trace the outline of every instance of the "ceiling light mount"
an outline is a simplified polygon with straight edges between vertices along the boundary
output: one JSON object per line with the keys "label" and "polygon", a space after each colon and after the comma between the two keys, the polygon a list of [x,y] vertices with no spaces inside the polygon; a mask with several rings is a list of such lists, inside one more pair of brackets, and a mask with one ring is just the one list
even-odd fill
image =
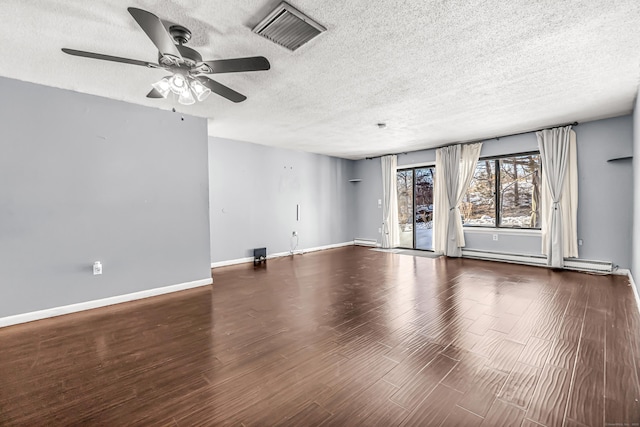
{"label": "ceiling light mount", "polygon": [[190,39],[192,35],[191,31],[185,27],[180,25],[173,25],[169,27],[169,32],[171,36],[179,45],[186,44]]}
{"label": "ceiling light mount", "polygon": [[387,126],[387,124],[383,122],[379,122],[378,124],[377,122],[377,127],[380,129],[385,129]]}

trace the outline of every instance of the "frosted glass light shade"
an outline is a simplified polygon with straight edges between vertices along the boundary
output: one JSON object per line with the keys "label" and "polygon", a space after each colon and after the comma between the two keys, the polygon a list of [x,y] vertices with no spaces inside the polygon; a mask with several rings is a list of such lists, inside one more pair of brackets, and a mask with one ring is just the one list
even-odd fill
{"label": "frosted glass light shade", "polygon": [[169,79],[169,78],[166,77],[157,82],[152,84],[152,87],[164,98],[166,98],[171,90]]}
{"label": "frosted glass light shade", "polygon": [[195,103],[195,99],[192,94],[190,89],[189,89],[187,85],[186,91],[185,89],[182,93],[180,93],[178,100],[179,103],[185,105],[190,105]]}
{"label": "frosted glass light shade", "polygon": [[175,74],[169,79],[170,86],[170,90],[177,95],[181,95],[184,91],[189,91],[187,82],[184,76],[180,74]]}
{"label": "frosted glass light shade", "polygon": [[201,101],[205,100],[211,92],[211,90],[201,82],[191,76],[187,76],[177,73],[173,75],[165,77],[159,81],[151,85],[162,97],[166,98],[171,91],[178,96],[178,103],[185,105],[195,104],[196,100]]}
{"label": "frosted glass light shade", "polygon": [[194,79],[190,81],[190,86],[194,94],[198,101],[202,101],[206,99],[209,95],[211,92],[211,90],[200,82],[199,80]]}

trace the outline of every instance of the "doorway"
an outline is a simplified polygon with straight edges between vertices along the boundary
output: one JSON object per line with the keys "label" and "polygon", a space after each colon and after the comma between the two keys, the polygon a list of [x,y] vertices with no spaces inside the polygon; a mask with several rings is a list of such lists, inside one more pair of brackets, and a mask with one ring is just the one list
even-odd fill
{"label": "doorway", "polygon": [[433,207],[434,195],[433,188],[435,171],[433,166],[397,170],[398,217],[400,234],[400,247],[410,249],[433,250]]}

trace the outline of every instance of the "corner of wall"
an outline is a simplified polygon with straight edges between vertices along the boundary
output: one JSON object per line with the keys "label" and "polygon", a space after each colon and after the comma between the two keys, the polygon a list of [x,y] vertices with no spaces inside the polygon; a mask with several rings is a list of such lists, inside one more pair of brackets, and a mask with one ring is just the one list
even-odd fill
{"label": "corner of wall", "polygon": [[[632,239],[632,257],[631,274],[634,274],[636,279],[640,279],[640,99],[640,90],[636,95],[636,99],[634,103],[633,120],[633,202]],[[637,287],[634,290],[637,296]],[[633,279],[630,281],[633,283]]]}
{"label": "corner of wall", "polygon": [[[209,137],[209,169],[211,257],[210,262],[217,265],[238,260],[252,259],[253,248],[267,247],[267,254],[285,253],[353,241],[354,236],[352,212],[354,204],[354,184],[348,181],[353,178],[355,162],[346,159],[241,141]],[[233,176],[233,185],[229,184]]]}

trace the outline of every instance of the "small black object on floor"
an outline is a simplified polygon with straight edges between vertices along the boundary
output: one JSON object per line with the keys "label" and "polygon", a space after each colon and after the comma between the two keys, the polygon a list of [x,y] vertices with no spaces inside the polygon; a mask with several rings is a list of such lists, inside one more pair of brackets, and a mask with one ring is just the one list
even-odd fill
{"label": "small black object on floor", "polygon": [[266,247],[264,248],[258,248],[254,249],[254,266],[260,265],[264,262],[265,266],[266,264],[267,258],[266,251]]}

